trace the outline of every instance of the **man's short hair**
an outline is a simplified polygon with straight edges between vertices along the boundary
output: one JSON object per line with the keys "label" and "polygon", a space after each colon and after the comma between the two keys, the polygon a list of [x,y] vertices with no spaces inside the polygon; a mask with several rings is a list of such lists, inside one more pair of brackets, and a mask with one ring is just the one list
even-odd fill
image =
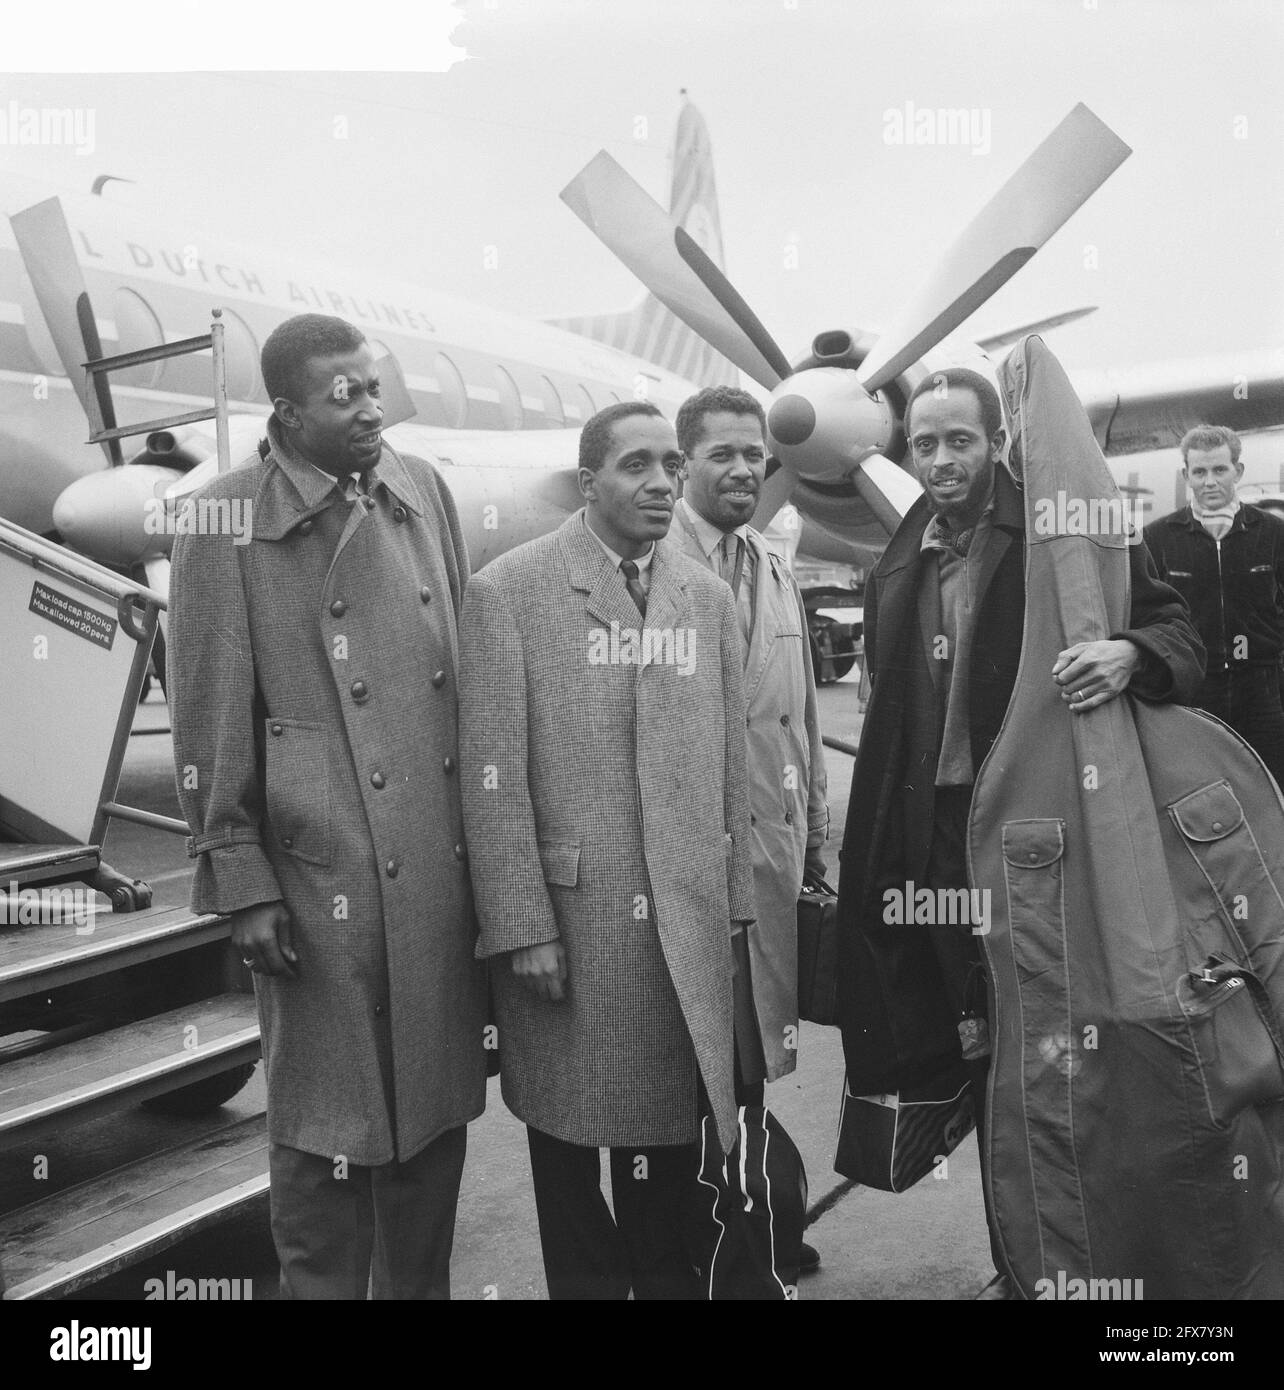
{"label": "man's short hair", "polygon": [[261,354],[261,374],[270,401],[284,396],[298,405],[306,395],[306,365],[309,360],[352,352],[368,341],[357,327],[338,317],[308,313],[289,318],[274,329],[264,343]]}
{"label": "man's short hair", "polygon": [[922,396],[937,392],[943,386],[946,394],[956,390],[967,390],[972,392],[978,400],[982,425],[988,439],[992,439],[1003,428],[1004,418],[998,394],[993,384],[977,371],[962,367],[950,367],[929,374],[912,391],[907,401],[904,414],[904,432],[909,436],[911,411],[915,401]]}
{"label": "man's short hair", "polygon": [[1231,465],[1238,464],[1242,447],[1241,440],[1234,430],[1221,426],[1202,425],[1193,428],[1184,435],[1179,445],[1184,467],[1186,466],[1188,454],[1192,449],[1199,452],[1207,452],[1218,449],[1224,445],[1229,448]]}
{"label": "man's short hair", "polygon": [[752,415],[759,421],[765,441],[767,432],[766,415],[762,404],[748,392],[732,386],[719,385],[702,389],[684,402],[677,413],[675,427],[680,448],[688,457],[701,442],[704,418],[709,414],[725,412],[737,415]]}
{"label": "man's short hair", "polygon": [[663,419],[662,413],[652,402],[639,400],[612,403],[595,414],[583,425],[580,436],[578,466],[596,473],[602,466],[613,442],[613,427],[616,422],[632,416],[658,416]]}

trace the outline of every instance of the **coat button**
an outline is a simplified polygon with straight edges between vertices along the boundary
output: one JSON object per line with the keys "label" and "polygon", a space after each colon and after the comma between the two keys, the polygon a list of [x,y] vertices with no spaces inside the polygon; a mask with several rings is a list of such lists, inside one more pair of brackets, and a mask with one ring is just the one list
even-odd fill
{"label": "coat button", "polygon": [[426,604],[431,600],[431,591],[427,585],[419,587],[419,596],[422,602]]}
{"label": "coat button", "polygon": [[1215,831],[1220,831],[1222,828],[1222,823],[1219,821],[1214,821],[1212,824],[1212,829]]}
{"label": "coat button", "polygon": [[370,780],[372,786],[377,789],[383,789],[386,784],[384,775],[380,772],[376,772],[371,775]]}
{"label": "coat button", "polygon": [[1031,851],[1028,855],[1029,862],[1036,862],[1038,858],[1037,852]]}
{"label": "coat button", "polygon": [[283,847],[287,849],[292,848],[293,842],[292,837],[286,836],[283,837],[281,842]]}
{"label": "coat button", "polygon": [[376,504],[373,498],[367,496],[362,499],[365,509],[368,513],[374,510]]}
{"label": "coat button", "polygon": [[347,612],[347,606],[346,602],[340,599],[336,599],[330,606],[330,611],[331,615],[337,618],[341,617]]}
{"label": "coat button", "polygon": [[750,818],[750,822],[751,826],[756,825],[756,815],[751,814]]}
{"label": "coat button", "polygon": [[365,700],[368,695],[368,689],[366,683],[362,680],[357,680],[351,685],[350,692],[355,700],[359,702]]}
{"label": "coat button", "polygon": [[794,817],[792,811],[786,811],[784,818],[786,825],[792,825]]}
{"label": "coat button", "polygon": [[440,688],[444,685],[446,677],[444,670],[438,670],[432,677],[432,684],[434,688]]}
{"label": "coat button", "polygon": [[465,846],[461,843],[457,843],[454,847],[454,855],[456,859],[462,862],[467,858],[467,852]]}
{"label": "coat button", "polygon": [[388,878],[395,878],[399,871],[399,862],[395,859],[390,859],[385,866]]}
{"label": "coat button", "polygon": [[780,720],[781,727],[790,727],[790,717],[787,713],[781,715]]}
{"label": "coat button", "polygon": [[443,762],[443,769],[446,775],[452,775],[455,769],[455,761],[452,756],[447,756]]}
{"label": "coat button", "polygon": [[381,1004],[376,1004],[373,1011],[376,1017],[382,1017],[385,1012],[384,1006]]}
{"label": "coat button", "polygon": [[407,514],[405,509],[398,505],[393,512],[393,518],[395,522],[400,523],[405,522]]}
{"label": "coat button", "polygon": [[301,536],[309,536],[312,532],[314,528],[314,522],[310,519],[305,521],[298,527],[298,531]]}
{"label": "coat button", "polygon": [[271,732],[274,736],[278,736],[282,735],[284,731],[283,726],[279,723],[273,723],[271,726]]}

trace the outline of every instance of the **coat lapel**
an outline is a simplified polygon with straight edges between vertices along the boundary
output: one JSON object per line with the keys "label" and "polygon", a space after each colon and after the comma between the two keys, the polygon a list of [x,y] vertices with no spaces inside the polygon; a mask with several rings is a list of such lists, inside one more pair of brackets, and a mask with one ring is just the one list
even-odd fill
{"label": "coat lapel", "polygon": [[585,604],[590,616],[608,627],[614,622],[621,628],[640,628],[643,620],[629,593],[622,574],[612,566],[610,560],[594,536],[590,534],[582,510],[563,523],[558,533],[567,568],[569,585],[573,589],[586,595]]}

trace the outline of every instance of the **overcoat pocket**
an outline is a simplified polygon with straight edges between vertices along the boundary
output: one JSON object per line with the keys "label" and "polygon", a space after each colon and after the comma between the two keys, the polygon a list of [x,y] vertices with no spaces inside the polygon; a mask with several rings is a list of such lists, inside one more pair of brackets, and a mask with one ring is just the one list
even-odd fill
{"label": "overcoat pocket", "polygon": [[331,802],[325,730],[321,725],[283,718],[269,718],[266,722],[266,813],[275,842],[283,851],[306,862],[322,866],[330,865],[332,850]]}

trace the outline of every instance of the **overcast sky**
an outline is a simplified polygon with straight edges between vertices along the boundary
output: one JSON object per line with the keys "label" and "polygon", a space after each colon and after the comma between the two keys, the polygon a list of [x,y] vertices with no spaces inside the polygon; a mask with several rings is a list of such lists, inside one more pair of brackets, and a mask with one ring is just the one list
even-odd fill
{"label": "overcast sky", "polygon": [[[625,308],[638,287],[556,198],[561,187],[602,146],[667,204],[668,154],[683,86],[711,128],[729,276],[793,358],[821,328],[879,326],[961,227],[1076,101],[1084,101],[1135,150],[1131,158],[1034,260],[972,320],[978,333],[1091,302],[1100,312],[1051,339],[1067,366],[1119,367],[1147,359],[1276,347],[1284,318],[1284,6],[1270,0],[704,0],[469,2],[453,39],[469,56],[443,73],[287,72],[14,75],[0,79],[0,103],[93,108],[94,153],[0,145],[0,165],[83,190],[100,171],[138,179],[135,189],[113,192],[195,236],[228,238],[447,289],[499,308],[536,316]],[[889,145],[887,112],[915,108],[970,108],[989,123],[989,148]],[[341,8],[343,47],[353,65],[386,64],[413,52],[413,25],[385,3]],[[203,61],[200,32],[184,33],[175,7],[163,34],[150,33],[149,63],[178,68]],[[239,46],[249,62],[287,64],[294,50],[245,30]],[[128,35],[128,2],[103,9]],[[497,248],[498,265],[484,268],[485,247]]]}

